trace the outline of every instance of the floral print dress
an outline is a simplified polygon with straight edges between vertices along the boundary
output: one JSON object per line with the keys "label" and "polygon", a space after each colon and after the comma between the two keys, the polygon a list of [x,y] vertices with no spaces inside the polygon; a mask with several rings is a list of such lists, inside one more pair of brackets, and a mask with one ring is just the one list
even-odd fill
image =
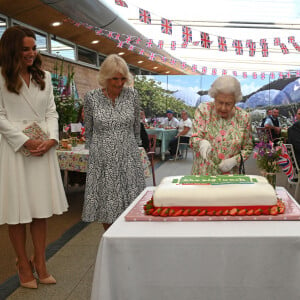
{"label": "floral print dress", "polygon": [[[245,161],[253,150],[251,123],[248,113],[238,107],[234,107],[232,116],[226,120],[216,114],[215,106],[215,102],[201,103],[196,110],[193,123],[192,136],[190,139],[190,144],[194,151],[194,160],[192,168],[192,174],[197,175],[215,175],[222,174],[221,170],[218,167],[222,160],[234,157],[237,161],[237,166],[240,164],[240,153]],[[205,138],[211,145],[213,147],[206,160],[203,159],[199,151],[199,144]],[[230,172],[237,174],[238,172],[238,167],[235,167]]]}

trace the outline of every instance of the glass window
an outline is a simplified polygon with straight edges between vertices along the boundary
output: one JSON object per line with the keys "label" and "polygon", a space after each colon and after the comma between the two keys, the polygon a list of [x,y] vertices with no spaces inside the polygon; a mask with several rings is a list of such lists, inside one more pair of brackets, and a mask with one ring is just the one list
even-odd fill
{"label": "glass window", "polygon": [[40,33],[35,32],[36,37],[36,41],[37,49],[43,51],[47,51],[46,35],[45,37],[45,35],[41,35]]}
{"label": "glass window", "polygon": [[7,24],[5,19],[4,18],[0,18],[0,39],[3,33],[7,28]]}
{"label": "glass window", "polygon": [[97,57],[96,52],[90,51],[86,49],[84,49],[80,47],[78,47],[78,60],[89,64],[97,65]]}
{"label": "glass window", "polygon": [[74,46],[69,45],[59,41],[52,39],[51,40],[51,53],[74,60],[75,60],[75,51]]}

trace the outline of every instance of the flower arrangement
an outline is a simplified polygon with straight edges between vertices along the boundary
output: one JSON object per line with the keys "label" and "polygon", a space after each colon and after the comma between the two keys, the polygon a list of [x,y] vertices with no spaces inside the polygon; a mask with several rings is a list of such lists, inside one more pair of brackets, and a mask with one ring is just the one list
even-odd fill
{"label": "flower arrangement", "polygon": [[269,142],[267,143],[262,141],[256,145],[254,149],[254,158],[257,160],[257,164],[260,169],[264,172],[268,174],[269,173],[276,173],[279,171],[279,167],[278,162],[279,158],[282,153],[282,149],[281,145],[277,146],[274,146],[273,142]]}
{"label": "flower arrangement", "polygon": [[[59,115],[59,129],[61,133],[66,125],[76,121],[79,109],[82,103],[82,100],[75,96],[75,91],[74,76],[75,74],[73,69],[68,64],[68,69],[67,76],[63,76],[63,69],[64,61],[62,61],[60,66],[58,66],[58,62],[56,60],[54,68],[54,73],[52,77],[53,89],[54,97],[57,111]],[[66,77],[66,82],[64,81]]]}

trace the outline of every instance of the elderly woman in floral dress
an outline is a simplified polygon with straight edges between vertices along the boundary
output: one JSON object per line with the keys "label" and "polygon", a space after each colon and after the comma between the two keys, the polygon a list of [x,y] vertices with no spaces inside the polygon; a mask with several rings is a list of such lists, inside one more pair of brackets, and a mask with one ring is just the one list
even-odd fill
{"label": "elderly woman in floral dress", "polygon": [[198,106],[195,113],[192,136],[189,141],[195,153],[192,170],[192,174],[199,175],[238,174],[238,167],[240,163],[242,154],[243,160],[247,159],[251,153],[253,148],[252,142],[251,127],[250,119],[248,113],[234,105],[242,99],[241,87],[239,82],[235,77],[225,75],[215,80],[208,93],[214,100],[214,102],[203,103]]}

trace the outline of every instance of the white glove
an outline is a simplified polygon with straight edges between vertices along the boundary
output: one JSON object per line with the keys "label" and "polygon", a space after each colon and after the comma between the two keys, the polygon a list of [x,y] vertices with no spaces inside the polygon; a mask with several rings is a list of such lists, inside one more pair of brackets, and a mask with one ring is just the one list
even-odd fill
{"label": "white glove", "polygon": [[232,158],[226,159],[222,161],[219,165],[219,169],[224,173],[229,172],[233,167],[237,165],[237,162],[235,158],[233,156]]}
{"label": "white glove", "polygon": [[205,140],[200,141],[199,147],[200,153],[203,159],[207,159],[207,157],[210,152],[212,148],[210,143],[208,142],[210,141],[208,141],[204,139]]}

